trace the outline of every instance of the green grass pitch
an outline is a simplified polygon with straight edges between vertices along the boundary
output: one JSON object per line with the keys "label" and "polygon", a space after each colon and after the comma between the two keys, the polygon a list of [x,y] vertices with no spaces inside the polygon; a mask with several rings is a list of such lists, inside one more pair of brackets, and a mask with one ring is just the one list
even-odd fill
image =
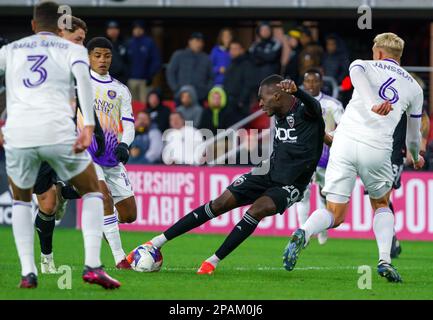
{"label": "green grass pitch", "polygon": [[[215,251],[225,238],[220,235],[202,235],[188,234],[174,240],[163,248],[164,262],[162,270],[158,273],[139,273],[132,271],[114,269],[112,256],[107,243],[103,244],[102,257],[109,273],[121,281],[123,285],[119,290],[107,291],[98,286],[85,285],[81,279],[83,256],[83,244],[81,232],[75,230],[57,229],[55,235],[54,251],[56,266],[69,265],[72,269],[72,290],[60,290],[57,285],[59,275],[39,275],[39,287],[35,290],[18,289],[19,275],[19,265],[11,229],[7,227],[0,227],[0,299],[200,299],[275,299],[279,300],[304,299],[433,299],[433,267],[431,243],[404,241],[402,256],[394,261],[404,280],[402,284],[389,283],[376,274],[377,252],[376,242],[369,240],[356,240],[330,239],[325,246],[319,246],[315,238],[301,255],[295,270],[289,273],[282,268],[281,258],[287,239],[279,237],[251,237],[224,261],[219,266],[215,274],[211,276],[199,276],[194,273],[203,260]],[[142,233],[122,232],[123,246],[127,251],[148,240],[154,234]],[[362,290],[358,289],[358,266],[369,265],[372,269],[372,290]],[[39,263],[39,244],[35,237],[35,248],[37,263]]]}

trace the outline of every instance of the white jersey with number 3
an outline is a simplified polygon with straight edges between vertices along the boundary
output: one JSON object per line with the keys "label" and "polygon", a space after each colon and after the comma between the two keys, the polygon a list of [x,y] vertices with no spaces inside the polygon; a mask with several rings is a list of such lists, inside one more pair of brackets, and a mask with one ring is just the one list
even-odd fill
{"label": "white jersey with number 3", "polygon": [[40,32],[40,33],[21,39],[0,48],[0,72],[6,71],[7,121],[3,131],[7,145],[16,148],[23,148],[68,143],[72,142],[76,136],[76,130],[74,120],[75,112],[70,104],[74,84],[72,70],[73,65],[79,63],[89,64],[87,50],[83,47],[61,38],[49,32]]}
{"label": "white jersey with number 3", "polygon": [[[374,95],[371,97],[365,97],[361,95],[355,87],[352,98],[346,108],[336,132],[349,138],[379,149],[392,150],[393,134],[402,114],[406,112],[409,117],[421,117],[423,102],[423,92],[421,87],[411,75],[395,61],[391,59],[385,59],[383,60],[366,61],[360,60],[356,60],[351,64],[350,69],[354,68],[358,68],[364,72],[368,82],[369,88],[366,88]],[[393,109],[388,115],[384,116],[379,115],[371,111],[372,106],[369,102],[376,104],[383,102],[388,99],[392,104]]]}

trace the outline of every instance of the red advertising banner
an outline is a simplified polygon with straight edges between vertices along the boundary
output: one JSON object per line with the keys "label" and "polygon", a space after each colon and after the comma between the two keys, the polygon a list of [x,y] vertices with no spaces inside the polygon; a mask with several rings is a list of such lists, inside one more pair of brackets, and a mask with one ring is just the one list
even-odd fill
{"label": "red advertising banner", "polygon": [[[137,219],[134,223],[121,225],[121,230],[138,231],[162,231],[195,208],[215,198],[224,191],[227,186],[239,176],[249,171],[249,167],[200,167],[178,166],[151,166],[129,165],[127,169],[130,180],[135,192],[138,211]],[[433,240],[433,173],[404,172],[402,176],[402,188],[393,192],[392,199],[395,210],[395,227],[399,239],[428,240]],[[345,223],[328,233],[330,237],[341,238],[375,238],[372,229],[373,215],[368,196],[364,195],[363,186],[359,178],[353,191],[349,210]],[[298,226],[296,211],[296,204],[282,215],[278,215],[262,220],[255,233],[259,235],[280,236],[289,236]],[[229,233],[249,207],[244,207],[233,210],[222,216],[216,218],[193,231],[199,233]],[[311,195],[311,211],[316,210],[318,203],[318,188],[313,184]],[[81,217],[77,216],[78,226],[81,222]]]}

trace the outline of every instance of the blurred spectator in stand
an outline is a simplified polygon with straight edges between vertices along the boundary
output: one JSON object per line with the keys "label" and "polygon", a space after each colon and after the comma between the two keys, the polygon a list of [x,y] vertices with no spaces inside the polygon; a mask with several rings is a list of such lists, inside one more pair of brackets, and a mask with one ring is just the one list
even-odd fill
{"label": "blurred spectator in stand", "polygon": [[204,109],[202,117],[200,129],[207,129],[211,130],[215,135],[218,129],[227,129],[232,123],[231,119],[232,115],[227,108],[227,96],[225,90],[220,86],[214,86],[210,91],[208,95],[208,108]]}
{"label": "blurred spectator in stand", "polygon": [[130,157],[128,163],[131,164],[151,164],[160,162],[161,158],[163,144],[162,141],[162,136],[156,124],[152,122],[149,114],[144,111],[140,111],[135,118],[135,137],[130,149]]}
{"label": "blurred spectator in stand", "polygon": [[219,33],[217,41],[217,45],[212,49],[210,56],[212,63],[213,72],[214,76],[214,85],[222,85],[224,81],[224,77],[227,69],[230,63],[229,46],[233,39],[233,31],[229,28],[223,28]]}
{"label": "blurred spectator in stand", "polygon": [[325,52],[323,58],[323,67],[325,76],[333,77],[337,82],[340,85],[345,77],[348,75],[348,71],[350,63],[346,48],[345,47],[341,38],[334,34],[330,34],[326,38]]}
{"label": "blurred spectator in stand", "polygon": [[145,25],[143,20],[137,20],[133,22],[132,36],[133,35],[128,44],[128,55],[130,66],[128,85],[134,100],[145,101],[147,93],[147,87],[151,85],[152,80],[161,67],[161,58],[160,53],[153,39],[145,34]]}
{"label": "blurred spectator in stand", "polygon": [[301,50],[300,42],[299,41],[301,34],[299,30],[293,29],[288,32],[289,45],[290,49],[288,60],[284,73],[285,78],[292,79],[295,83],[299,83],[299,76],[298,78],[299,68],[298,64],[299,62],[299,54]]}
{"label": "blurred spectator in stand", "polygon": [[281,70],[280,70],[279,74],[284,74],[285,71],[290,58],[291,50],[292,50],[290,44],[290,37],[285,33],[284,28],[281,22],[277,21],[272,23],[273,37],[274,39],[281,43],[282,47],[282,49],[280,61]]}
{"label": "blurred spectator in stand", "polygon": [[254,91],[257,84],[255,81],[254,66],[248,54],[242,44],[237,41],[233,41],[230,45],[230,49],[231,63],[227,70],[224,82],[224,89],[228,98],[228,104],[227,108],[230,115],[230,125],[231,125],[250,114],[251,95],[256,93]]}
{"label": "blurred spectator in stand", "polygon": [[196,91],[194,87],[190,85],[186,85],[180,88],[179,95],[180,105],[177,106],[177,110],[182,116],[185,121],[193,121],[192,125],[196,128],[200,128],[201,127],[204,108],[199,104],[197,97]]}
{"label": "blurred spectator in stand", "polygon": [[150,116],[153,123],[157,124],[157,125],[162,134],[168,129],[170,125],[169,122],[169,118],[171,111],[170,109],[162,104],[162,95],[160,89],[152,89],[148,94],[146,102],[146,111]]}
{"label": "blurred spectator in stand", "polygon": [[196,165],[201,164],[203,160],[204,150],[202,143],[203,139],[202,135],[199,130],[196,129],[190,125],[185,125],[185,120],[180,112],[173,112],[170,116],[170,126],[172,130],[170,130],[163,136],[165,144],[162,156],[164,164],[181,164]]}
{"label": "blurred spectator in stand", "polygon": [[280,64],[282,46],[280,42],[272,38],[272,28],[268,22],[261,22],[256,30],[257,38],[256,42],[248,50],[255,65],[256,81],[256,86],[258,87],[259,82],[266,77],[272,74],[279,74],[281,69]]}
{"label": "blurred spectator in stand", "polygon": [[168,83],[172,91],[177,95],[178,95],[180,88],[186,85],[191,85],[195,88],[199,100],[204,101],[213,84],[213,76],[211,60],[207,54],[203,52],[204,42],[204,37],[202,33],[194,32],[189,39],[187,48],[175,51],[171,58],[166,71],[166,75]]}
{"label": "blurred spectator in stand", "polygon": [[323,57],[323,49],[318,43],[313,40],[313,36],[310,30],[306,27],[302,27],[300,31],[301,34],[300,39],[300,43],[302,47],[299,56],[299,68],[298,79],[301,80],[306,70],[313,68],[320,68]]}
{"label": "blurred spectator in stand", "polygon": [[127,51],[126,45],[121,36],[120,31],[119,25],[117,21],[112,20],[107,23],[106,34],[107,38],[111,41],[113,46],[112,55],[112,62],[109,70],[110,74],[116,79],[125,84],[127,83],[128,77]]}

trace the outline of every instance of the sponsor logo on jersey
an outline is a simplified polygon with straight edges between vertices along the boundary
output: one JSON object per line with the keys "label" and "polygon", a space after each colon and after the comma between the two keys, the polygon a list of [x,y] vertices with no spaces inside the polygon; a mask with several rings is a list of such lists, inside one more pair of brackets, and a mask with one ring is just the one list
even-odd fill
{"label": "sponsor logo on jersey", "polygon": [[283,128],[275,128],[276,131],[275,136],[278,140],[285,142],[292,143],[296,143],[298,137],[294,135],[294,132],[297,130],[294,128],[287,129]]}

